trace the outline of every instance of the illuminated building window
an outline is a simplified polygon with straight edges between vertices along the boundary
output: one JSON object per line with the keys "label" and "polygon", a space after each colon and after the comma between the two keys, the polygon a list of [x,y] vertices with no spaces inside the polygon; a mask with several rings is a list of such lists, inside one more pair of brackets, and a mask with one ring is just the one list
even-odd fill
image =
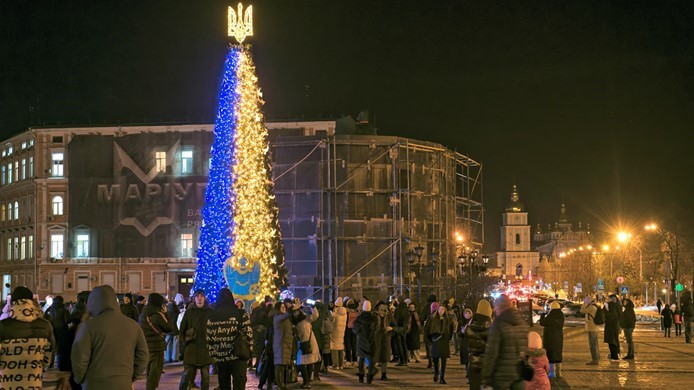
{"label": "illuminated building window", "polygon": [[64,238],[63,234],[51,234],[51,248],[50,257],[58,259],[63,258],[63,254]]}
{"label": "illuminated building window", "polygon": [[8,155],[11,155],[13,152],[13,148],[11,145],[8,149]]}
{"label": "illuminated building window", "polygon": [[12,220],[13,216],[13,203],[11,202],[9,202],[7,206],[7,220],[10,221]]}
{"label": "illuminated building window", "polygon": [[53,215],[63,215],[63,200],[62,196],[54,196],[52,199],[52,209]]}
{"label": "illuminated building window", "polygon": [[7,253],[6,253],[8,260],[12,260],[12,252],[13,254],[12,247],[12,238],[8,238],[7,241]]}
{"label": "illuminated building window", "polygon": [[21,169],[21,174],[22,180],[26,179],[27,175],[27,169],[26,171],[27,166],[26,163],[27,163],[26,158],[22,158]]}
{"label": "illuminated building window", "polygon": [[33,235],[29,235],[28,238],[28,247],[27,252],[29,257],[32,258],[34,257],[33,239]]}
{"label": "illuminated building window", "polygon": [[19,252],[20,254],[19,247],[19,238],[15,236],[14,239],[14,258],[16,259],[20,259]]}
{"label": "illuminated building window", "polygon": [[15,201],[14,204],[14,219],[17,220],[19,219],[19,205],[18,201]]}
{"label": "illuminated building window", "polygon": [[5,204],[2,204],[0,207],[0,221],[4,222],[6,220],[5,216],[6,210],[6,208]]}
{"label": "illuminated building window", "polygon": [[161,172],[165,172],[166,170],[166,152],[164,151],[156,151],[155,154],[155,164],[157,171]]}
{"label": "illuminated building window", "polygon": [[192,257],[193,255],[193,237],[192,233],[183,233],[180,240],[181,244],[181,257]]}
{"label": "illuminated building window", "polygon": [[191,150],[185,150],[181,152],[181,174],[191,174],[193,171],[193,151]]}
{"label": "illuminated building window", "polygon": [[23,150],[27,148],[27,142],[25,141],[21,143],[21,149]]}
{"label": "illuminated building window", "polygon": [[22,236],[21,238],[20,249],[20,259],[25,259],[26,257],[26,246],[27,238],[26,236]]}
{"label": "illuminated building window", "polygon": [[1,182],[0,183],[3,185],[7,184],[6,183],[6,167],[3,165],[1,168],[1,174],[0,178]]}
{"label": "illuminated building window", "polygon": [[19,169],[19,161],[15,161],[14,164],[14,172],[15,170],[14,176],[16,181],[18,181],[20,180]]}
{"label": "illuminated building window", "polygon": [[29,156],[29,177],[33,177],[34,175],[34,159],[32,155],[30,158]]}
{"label": "illuminated building window", "polygon": [[7,166],[7,175],[8,173],[7,180],[7,184],[11,184],[13,179],[12,168],[12,163],[9,163]]}
{"label": "illuminated building window", "polygon": [[76,239],[76,257],[89,257],[89,234],[77,234]]}
{"label": "illuminated building window", "polygon": [[61,152],[56,152],[52,153],[52,176],[57,177],[62,177],[64,172],[63,167],[64,169],[64,154]]}

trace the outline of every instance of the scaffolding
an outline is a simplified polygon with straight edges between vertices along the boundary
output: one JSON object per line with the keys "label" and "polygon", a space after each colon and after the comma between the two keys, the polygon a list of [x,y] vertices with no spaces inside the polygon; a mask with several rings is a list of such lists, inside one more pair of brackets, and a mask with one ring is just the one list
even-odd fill
{"label": "scaffolding", "polygon": [[[297,296],[334,300],[338,296],[367,297],[373,300],[383,299],[392,294],[410,296],[414,301],[417,282],[421,283],[424,298],[431,293],[453,297],[458,280],[455,232],[462,232],[468,244],[482,250],[484,243],[484,223],[482,181],[482,165],[473,159],[434,143],[398,137],[367,135],[322,135],[271,136],[270,145],[276,196],[280,209],[280,221],[292,289]],[[408,265],[405,254],[416,246],[425,248],[421,261],[424,267]],[[438,260],[434,266],[430,260],[432,251],[437,253]]]}

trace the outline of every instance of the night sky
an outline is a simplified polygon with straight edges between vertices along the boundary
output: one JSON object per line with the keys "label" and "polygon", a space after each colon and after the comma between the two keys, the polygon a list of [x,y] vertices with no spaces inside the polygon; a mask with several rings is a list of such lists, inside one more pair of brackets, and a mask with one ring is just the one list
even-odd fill
{"label": "night sky", "polygon": [[[254,1],[255,36],[251,39],[268,119],[336,117],[368,109],[379,133],[439,142],[483,162],[488,251],[497,249],[501,215],[515,181],[534,225],[554,223],[563,199],[573,222],[591,223],[592,233],[600,233],[621,222],[637,228],[650,219],[683,230],[694,225],[693,141],[694,103],[694,3],[690,1],[414,1]],[[66,1],[0,1],[0,135],[4,138],[35,125],[77,125],[154,122],[212,122],[226,49],[226,6],[237,4],[213,0]]]}

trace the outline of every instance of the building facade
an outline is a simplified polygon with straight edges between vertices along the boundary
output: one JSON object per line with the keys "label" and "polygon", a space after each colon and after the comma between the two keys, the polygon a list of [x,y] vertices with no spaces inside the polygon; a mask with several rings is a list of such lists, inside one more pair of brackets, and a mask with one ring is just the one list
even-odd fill
{"label": "building facade", "polygon": [[523,203],[520,200],[516,184],[513,188],[510,202],[502,216],[501,237],[501,251],[497,253],[497,264],[501,269],[507,280],[512,280],[516,278],[530,279],[537,275],[539,264],[539,252],[531,250],[531,243],[530,226],[528,223],[528,214],[525,210]]}
{"label": "building facade", "polygon": [[[34,128],[0,143],[0,271],[5,286],[28,285],[42,296],[54,294],[73,300],[78,292],[103,284],[112,285],[117,292],[188,294],[193,283],[202,206],[205,200],[213,125],[200,125]],[[297,295],[328,298],[351,293],[391,294],[396,291],[411,294],[414,281],[424,282],[426,292],[445,289],[444,280],[455,277],[455,231],[467,230],[473,245],[483,245],[482,166],[474,160],[433,143],[396,137],[350,134],[342,120],[333,121],[269,122],[270,153],[290,281]],[[403,254],[419,244],[427,249],[415,268],[406,262]],[[431,258],[439,259],[435,264],[418,267]]]}

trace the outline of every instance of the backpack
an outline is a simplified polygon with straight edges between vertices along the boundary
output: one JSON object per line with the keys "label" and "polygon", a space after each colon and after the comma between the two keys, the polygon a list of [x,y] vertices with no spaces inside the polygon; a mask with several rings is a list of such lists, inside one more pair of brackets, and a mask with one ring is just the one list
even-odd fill
{"label": "backpack", "polygon": [[593,317],[593,321],[595,325],[601,325],[605,324],[605,317],[604,308],[600,308],[600,307],[594,304],[594,305],[597,309],[595,317]]}

